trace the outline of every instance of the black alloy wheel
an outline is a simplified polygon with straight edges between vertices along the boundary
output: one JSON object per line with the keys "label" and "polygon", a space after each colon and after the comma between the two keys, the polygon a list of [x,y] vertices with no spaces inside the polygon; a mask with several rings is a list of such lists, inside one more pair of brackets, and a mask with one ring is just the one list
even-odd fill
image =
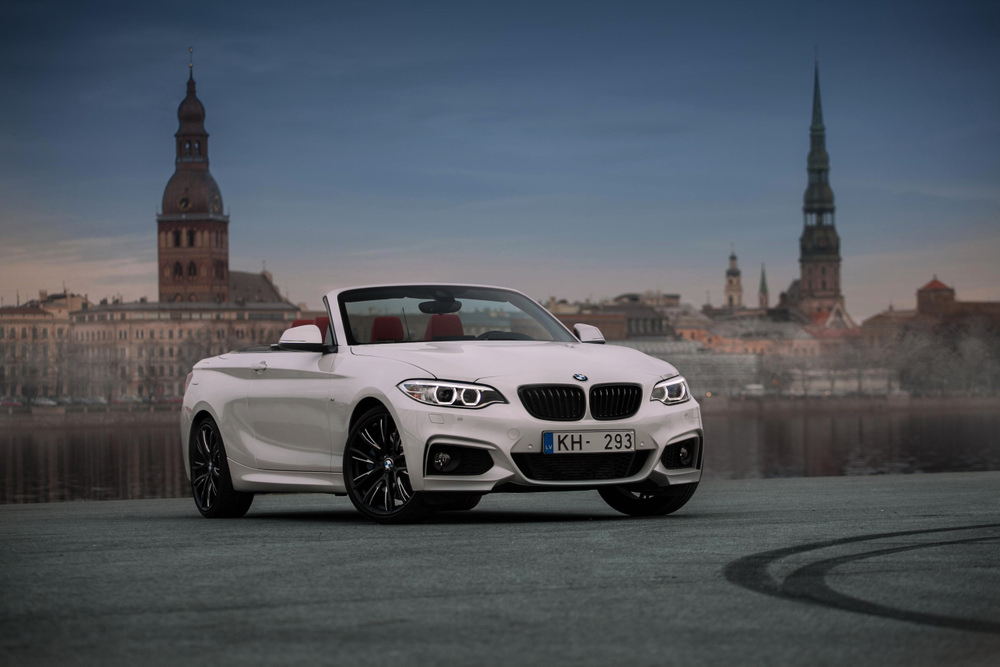
{"label": "black alloy wheel", "polygon": [[426,515],[427,507],[422,494],[413,490],[399,432],[389,412],[383,407],[377,407],[363,414],[351,430],[344,453],[343,471],[348,495],[355,507],[365,516],[380,523],[404,523],[418,521]]}
{"label": "black alloy wheel", "polygon": [[697,482],[660,489],[654,492],[626,488],[621,486],[601,487],[599,493],[602,499],[615,510],[631,516],[661,516],[675,512],[687,503],[694,494],[698,486]]}
{"label": "black alloy wheel", "polygon": [[189,444],[189,455],[192,493],[196,505],[200,513],[207,518],[238,518],[246,514],[253,500],[254,494],[234,490],[221,435],[215,422],[209,417],[204,417],[193,429]]}

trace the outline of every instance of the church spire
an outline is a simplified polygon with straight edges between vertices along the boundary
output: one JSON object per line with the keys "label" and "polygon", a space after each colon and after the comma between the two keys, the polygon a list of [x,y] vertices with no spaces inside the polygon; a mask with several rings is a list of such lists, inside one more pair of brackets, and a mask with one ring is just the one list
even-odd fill
{"label": "church spire", "polygon": [[829,158],[825,143],[825,130],[821,105],[818,60],[814,66],[814,87],[812,121],[810,128],[810,151],[807,158],[808,184],[804,197],[803,211],[805,226],[818,225],[832,225],[834,220],[834,196],[829,183]]}
{"label": "church spire", "polygon": [[762,262],[758,296],[759,307],[765,310],[769,308],[769,296],[766,278],[765,266]]}
{"label": "church spire", "polygon": [[813,106],[811,132],[825,132],[825,128],[823,122],[820,89],[818,67],[818,58],[814,65],[814,85]]}
{"label": "church spire", "polygon": [[812,117],[810,128],[810,149],[807,159],[808,184],[804,195],[803,210],[804,223],[800,240],[800,272],[798,306],[804,313],[829,312],[837,305],[843,308],[843,299],[840,282],[840,241],[834,218],[834,195],[829,183],[829,158],[825,142],[826,137],[821,104],[818,59],[814,64],[814,83]]}
{"label": "church spire", "polygon": [[204,127],[205,115],[205,110],[196,93],[196,84],[193,78],[193,63],[189,63],[189,78],[186,85],[186,96],[178,107],[178,130],[175,134],[176,144],[176,157],[175,162],[178,168],[200,170],[206,170],[208,166],[208,134]]}

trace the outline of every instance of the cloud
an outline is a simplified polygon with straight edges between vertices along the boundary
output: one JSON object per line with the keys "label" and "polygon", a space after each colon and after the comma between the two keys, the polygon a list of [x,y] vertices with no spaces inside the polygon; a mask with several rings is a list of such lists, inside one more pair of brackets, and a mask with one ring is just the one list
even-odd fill
{"label": "cloud", "polygon": [[119,295],[129,302],[145,296],[155,299],[158,292],[155,261],[152,255],[150,239],[146,234],[128,236],[7,244],[0,248],[0,295],[5,305],[34,298],[41,288],[51,293],[62,290],[63,286],[71,292],[88,295],[92,300]]}

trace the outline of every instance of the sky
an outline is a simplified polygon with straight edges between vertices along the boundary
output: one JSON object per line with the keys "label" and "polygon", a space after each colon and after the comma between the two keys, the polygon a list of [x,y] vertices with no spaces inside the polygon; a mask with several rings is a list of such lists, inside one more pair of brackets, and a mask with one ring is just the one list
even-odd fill
{"label": "sky", "polygon": [[230,217],[230,269],[269,272],[292,301],[318,308],[322,294],[336,287],[377,282],[472,282],[512,286],[536,298],[601,299],[647,289],[680,294],[685,303],[721,305],[729,252],[735,247],[743,273],[744,300],[755,305],[761,267],[765,264],[772,305],[796,276],[817,51],[847,310],[859,321],[888,307],[913,308],[916,289],[936,276],[956,289],[959,300],[1000,300],[1000,4],[993,2],[337,2],[7,2],[0,29],[4,101],[0,109],[0,296],[6,305],[65,288],[91,297],[156,298],[156,214],[174,165],[174,135],[192,47],[198,94],[206,109],[210,164]]}

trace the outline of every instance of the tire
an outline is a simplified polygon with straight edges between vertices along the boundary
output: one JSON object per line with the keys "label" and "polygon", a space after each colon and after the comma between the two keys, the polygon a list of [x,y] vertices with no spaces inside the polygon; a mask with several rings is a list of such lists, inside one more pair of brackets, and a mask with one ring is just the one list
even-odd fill
{"label": "tire", "polygon": [[660,516],[672,513],[684,506],[694,494],[698,486],[698,482],[672,487],[668,487],[653,493],[625,488],[620,486],[602,487],[599,491],[601,498],[614,509],[629,516]]}
{"label": "tire", "polygon": [[244,516],[250,508],[254,495],[234,490],[221,433],[213,419],[206,417],[198,422],[192,433],[189,444],[189,455],[192,495],[199,512],[207,518],[238,518]]}
{"label": "tire", "polygon": [[437,512],[444,511],[467,511],[476,507],[482,499],[482,494],[474,493],[452,492],[443,492],[425,496],[425,498],[430,510]]}
{"label": "tire", "polygon": [[408,523],[419,521],[427,514],[427,507],[422,493],[413,491],[407,466],[398,430],[389,412],[381,406],[364,413],[351,430],[344,453],[343,467],[345,484],[349,498],[359,512],[368,518],[383,524]]}

